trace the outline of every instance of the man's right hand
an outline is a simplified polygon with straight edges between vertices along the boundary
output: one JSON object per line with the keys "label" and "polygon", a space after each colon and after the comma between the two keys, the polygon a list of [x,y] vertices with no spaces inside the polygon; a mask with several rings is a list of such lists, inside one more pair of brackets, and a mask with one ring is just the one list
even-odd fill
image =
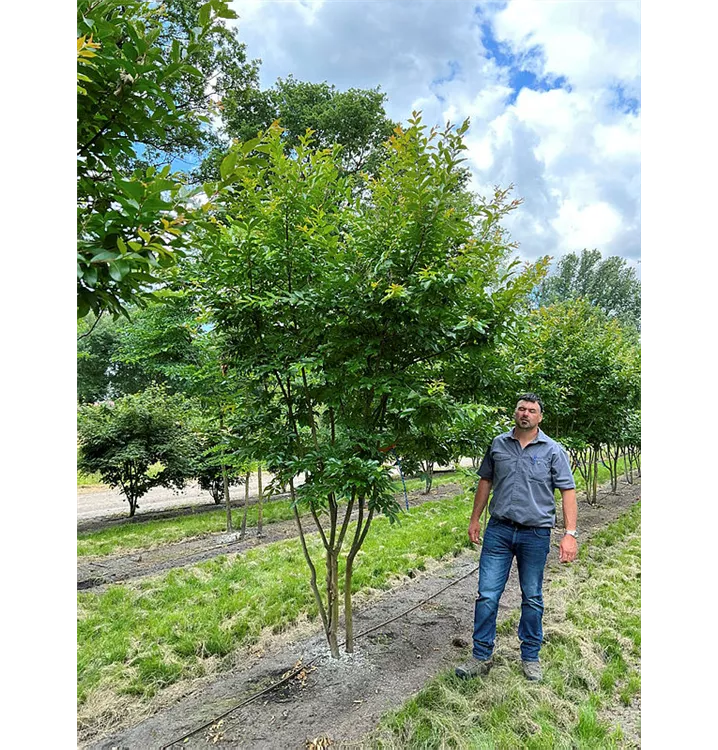
{"label": "man's right hand", "polygon": [[480,534],[481,528],[480,521],[472,519],[470,522],[468,530],[468,535],[471,542],[478,545],[480,538]]}

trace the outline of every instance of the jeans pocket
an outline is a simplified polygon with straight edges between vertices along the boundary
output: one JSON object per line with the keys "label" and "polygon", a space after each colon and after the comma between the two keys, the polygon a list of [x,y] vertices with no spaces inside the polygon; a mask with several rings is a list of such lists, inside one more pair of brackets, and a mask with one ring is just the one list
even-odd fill
{"label": "jeans pocket", "polygon": [[550,537],[551,533],[551,527],[534,527],[533,532],[535,535],[541,538],[546,538]]}

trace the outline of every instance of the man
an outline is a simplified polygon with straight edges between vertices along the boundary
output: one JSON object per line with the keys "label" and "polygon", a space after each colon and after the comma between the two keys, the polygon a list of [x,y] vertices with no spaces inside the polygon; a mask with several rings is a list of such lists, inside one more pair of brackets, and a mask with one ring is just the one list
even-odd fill
{"label": "man", "polygon": [[559,562],[572,562],[577,556],[577,507],[575,485],[567,456],[563,448],[539,428],[543,415],[543,403],[537,395],[529,392],[519,398],[514,414],[514,429],[495,437],[479,468],[479,481],[467,535],[474,544],[479,542],[481,516],[493,487],[493,497],[489,508],[490,518],[485,531],[480,560],[479,583],[475,609],[472,659],[455,670],[458,677],[467,678],[487,674],[491,666],[499,601],[507,581],[514,555],[516,557],[522,598],[521,617],[518,630],[524,676],[530,680],[542,680],[539,652],[543,639],[542,628],[543,603],[542,592],[543,572],[550,547],[551,531],[555,524],[554,488],[561,491],[565,531],[559,547]]}

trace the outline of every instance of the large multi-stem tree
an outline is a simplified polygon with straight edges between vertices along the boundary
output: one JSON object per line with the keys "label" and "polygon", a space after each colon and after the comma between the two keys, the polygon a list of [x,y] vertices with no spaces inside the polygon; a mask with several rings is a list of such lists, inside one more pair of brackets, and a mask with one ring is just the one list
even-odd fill
{"label": "large multi-stem tree", "polygon": [[[278,484],[288,484],[294,500],[295,516],[310,572],[311,585],[333,656],[339,654],[340,570],[343,574],[346,650],[354,650],[351,599],[353,565],[375,517],[381,512],[395,518],[400,509],[392,491],[384,451],[401,437],[401,414],[417,394],[430,397],[440,380],[442,365],[458,355],[489,347],[538,277],[529,270],[502,275],[504,261],[513,248],[499,221],[518,204],[500,190],[486,202],[463,189],[462,155],[465,128],[428,131],[415,114],[406,130],[398,129],[387,144],[387,158],[362,192],[355,193],[337,149],[314,149],[306,136],[289,152],[278,125],[250,143],[236,145],[222,163],[222,190],[213,196],[215,224],[208,220],[204,257],[203,299],[225,341],[225,361],[239,373],[258,380],[266,396],[262,409],[267,421],[267,459]],[[324,549],[325,584],[323,596],[296,505],[306,503]],[[296,478],[303,473],[307,480],[297,487]]]}

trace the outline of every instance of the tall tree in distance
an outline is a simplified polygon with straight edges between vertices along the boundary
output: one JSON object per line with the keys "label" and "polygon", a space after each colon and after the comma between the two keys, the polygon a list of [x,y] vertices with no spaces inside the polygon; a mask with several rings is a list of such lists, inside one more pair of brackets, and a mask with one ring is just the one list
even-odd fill
{"label": "tall tree in distance", "polygon": [[600,251],[584,249],[580,256],[575,253],[570,253],[561,257],[554,271],[547,276],[537,288],[535,299],[537,306],[545,306],[582,297],[601,310],[610,318],[615,318],[640,330],[641,286],[634,269],[628,266],[626,259],[618,256],[611,256],[603,260]]}
{"label": "tall tree in distance", "polygon": [[[242,141],[253,139],[277,120],[283,129],[282,139],[290,149],[296,149],[308,129],[312,131],[313,144],[318,149],[341,145],[340,166],[344,173],[353,174],[364,172],[375,175],[387,152],[382,144],[391,136],[396,124],[387,117],[384,108],[387,96],[378,89],[351,89],[340,91],[326,82],[317,83],[300,81],[290,75],[285,79],[279,79],[273,88],[262,91],[249,87],[239,88],[224,95],[221,105],[223,129],[228,137]],[[209,170],[217,171],[219,162],[226,152],[217,148],[205,173],[210,176]]]}

